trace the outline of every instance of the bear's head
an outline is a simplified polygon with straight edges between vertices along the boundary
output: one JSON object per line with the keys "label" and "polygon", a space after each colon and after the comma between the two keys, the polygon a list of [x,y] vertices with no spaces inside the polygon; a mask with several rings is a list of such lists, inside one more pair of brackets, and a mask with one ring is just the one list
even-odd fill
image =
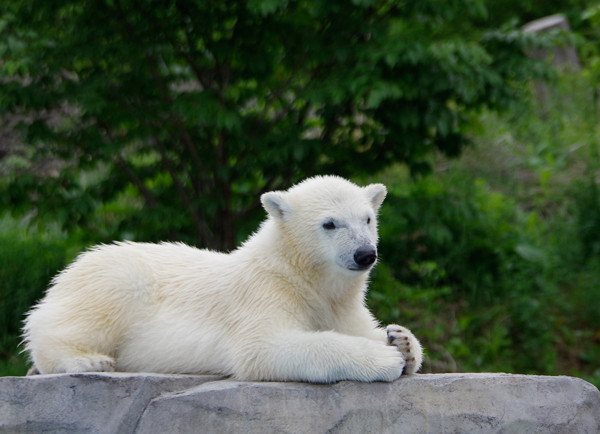
{"label": "bear's head", "polygon": [[261,196],[263,206],[280,231],[284,246],[292,257],[296,254],[299,265],[307,263],[312,268],[324,268],[329,272],[340,272],[353,275],[361,274],[370,270],[377,260],[377,213],[387,193],[386,187],[381,184],[372,184],[365,187],[360,187],[342,178],[334,176],[319,176],[307,179],[286,191],[275,191],[266,193]]}

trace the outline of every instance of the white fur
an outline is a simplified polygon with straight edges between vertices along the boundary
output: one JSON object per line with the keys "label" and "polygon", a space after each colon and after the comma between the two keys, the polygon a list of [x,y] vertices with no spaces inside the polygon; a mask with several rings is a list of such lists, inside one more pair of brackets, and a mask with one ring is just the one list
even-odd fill
{"label": "white fur", "polygon": [[[341,178],[328,176],[308,179],[287,191],[265,193],[260,200],[270,216],[249,240],[230,254],[201,250],[177,243],[154,244],[125,242],[98,246],[80,255],[75,262],[57,276],[41,302],[30,311],[25,322],[24,339],[34,365],[40,373],[76,372],[117,370],[174,373],[208,373],[230,375],[243,380],[294,380],[326,383],[340,380],[393,381],[405,370],[410,374],[418,371],[422,358],[421,347],[410,331],[398,326],[382,329],[364,305],[369,267],[357,271],[354,254],[358,248],[375,248],[377,241],[376,215],[386,193],[384,185],[376,184],[361,188]],[[326,222],[334,222],[335,229],[323,227]]]}

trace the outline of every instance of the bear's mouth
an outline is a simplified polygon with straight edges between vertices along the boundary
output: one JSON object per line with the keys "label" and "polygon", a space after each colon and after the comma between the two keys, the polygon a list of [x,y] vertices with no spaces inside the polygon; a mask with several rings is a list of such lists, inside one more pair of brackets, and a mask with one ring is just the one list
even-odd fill
{"label": "bear's mouth", "polygon": [[360,272],[368,270],[372,267],[373,264],[369,264],[371,265],[360,266],[356,265],[354,266],[346,267],[348,270],[353,271]]}

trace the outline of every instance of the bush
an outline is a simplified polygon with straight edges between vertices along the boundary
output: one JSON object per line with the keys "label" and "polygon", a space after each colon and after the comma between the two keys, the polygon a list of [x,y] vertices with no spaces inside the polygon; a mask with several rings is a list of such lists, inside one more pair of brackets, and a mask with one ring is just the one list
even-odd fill
{"label": "bush", "polygon": [[532,372],[552,372],[555,362],[552,335],[554,317],[547,315],[554,288],[543,279],[549,259],[533,238],[528,221],[535,219],[535,214],[519,213],[514,201],[500,193],[491,191],[483,179],[472,180],[460,174],[425,178],[413,183],[391,178],[389,184],[393,186],[403,182],[405,187],[399,190],[392,188],[381,216],[381,255],[383,263],[374,278],[370,302],[380,319],[390,322],[403,322],[413,327],[429,349],[429,369],[434,371],[459,370],[496,370],[527,373]]}
{"label": "bush", "polygon": [[42,296],[52,278],[66,263],[68,250],[64,241],[43,236],[37,233],[27,234],[26,230],[5,217],[0,223],[0,328],[3,332],[0,338],[0,375],[23,375],[26,370],[26,361],[24,355],[18,354],[18,348],[20,341],[20,331],[25,312]]}
{"label": "bush", "polygon": [[600,203],[598,142],[599,136],[597,102],[590,90],[598,86],[585,70],[581,74],[563,75],[552,87],[547,100],[500,115],[484,112],[478,116],[472,130],[474,146],[455,161],[440,159],[435,163],[439,170],[432,177],[411,181],[399,167],[387,172],[381,178],[390,188],[390,194],[382,210],[381,243],[382,261],[375,276],[369,301],[379,317],[386,322],[406,322],[429,348],[426,370],[501,371],[524,373],[577,375],[600,385],[600,292],[597,285],[600,280]]}

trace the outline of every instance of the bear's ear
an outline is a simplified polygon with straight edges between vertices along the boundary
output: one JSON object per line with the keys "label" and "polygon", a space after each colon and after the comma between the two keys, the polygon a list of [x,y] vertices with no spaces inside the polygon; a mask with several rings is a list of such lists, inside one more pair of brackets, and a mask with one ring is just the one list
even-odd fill
{"label": "bear's ear", "polygon": [[371,184],[364,188],[369,199],[370,200],[375,211],[378,211],[386,196],[387,192],[385,185],[381,184]]}
{"label": "bear's ear", "polygon": [[284,197],[285,193],[280,191],[273,191],[265,193],[261,196],[261,202],[265,210],[274,218],[279,220],[283,218],[287,214],[291,211],[289,205]]}

